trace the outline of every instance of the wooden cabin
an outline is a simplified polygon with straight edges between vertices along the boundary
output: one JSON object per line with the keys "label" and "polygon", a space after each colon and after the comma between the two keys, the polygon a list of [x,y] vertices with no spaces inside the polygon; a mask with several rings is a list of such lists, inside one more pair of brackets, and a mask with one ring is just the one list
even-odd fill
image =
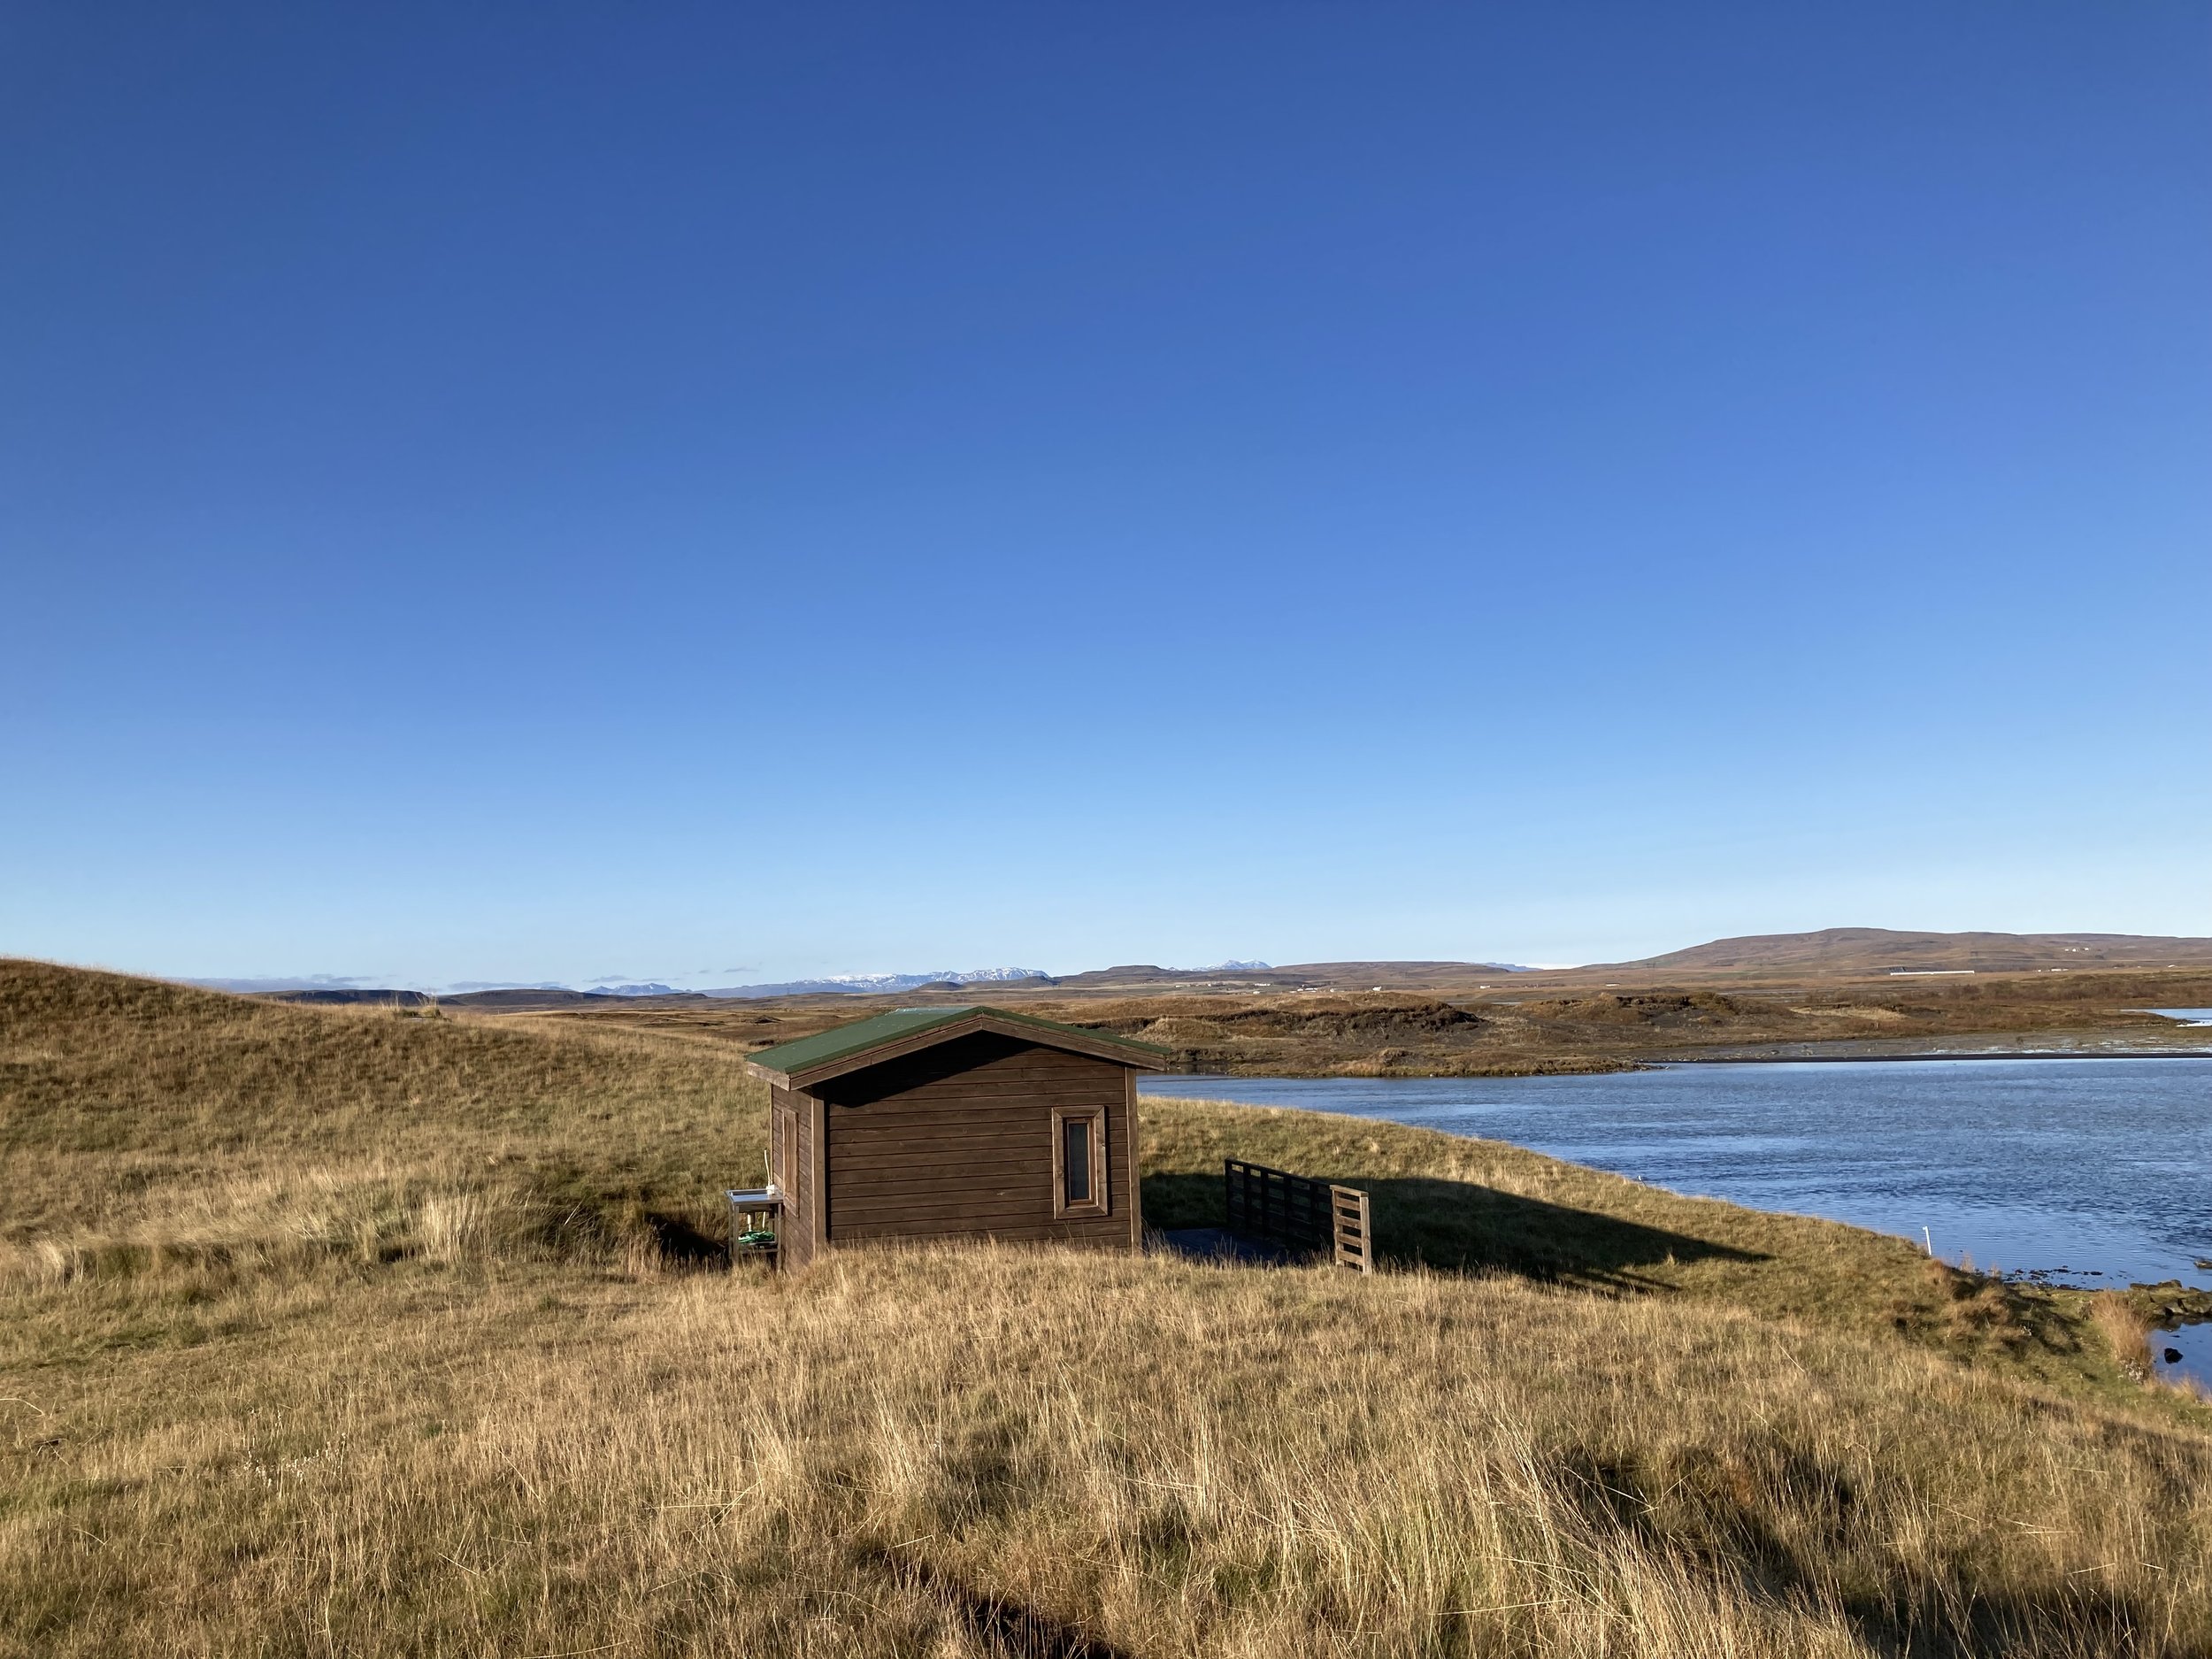
{"label": "wooden cabin", "polygon": [[748,1070],[772,1086],[771,1162],[780,1263],[803,1267],[830,1248],[856,1240],[980,1237],[1141,1248],[1135,1072],[1166,1069],[1168,1050],[990,1007],[899,1009],[750,1055]]}

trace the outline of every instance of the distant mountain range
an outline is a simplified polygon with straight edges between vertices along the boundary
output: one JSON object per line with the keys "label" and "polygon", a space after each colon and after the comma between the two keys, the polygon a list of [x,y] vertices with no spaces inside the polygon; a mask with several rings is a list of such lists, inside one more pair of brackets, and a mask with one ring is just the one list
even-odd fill
{"label": "distant mountain range", "polygon": [[810,995],[883,995],[928,987],[955,988],[979,984],[1004,984],[1028,981],[1052,982],[1042,970],[1018,968],[993,968],[971,971],[940,971],[932,972],[841,975],[789,982],[711,988],[701,994],[710,997],[743,998]]}
{"label": "distant mountain range", "polygon": [[1141,991],[1153,988],[1244,990],[1365,989],[1386,981],[1394,989],[1455,983],[1477,976],[1528,972],[1514,964],[1449,961],[1329,963],[1276,968],[1263,961],[1233,959],[1195,970],[1133,964],[1056,976],[1034,969],[1014,967],[923,972],[836,975],[792,981],[684,990],[658,981],[599,983],[580,987],[557,982],[465,982],[435,991],[384,987],[365,979],[326,975],[284,979],[190,980],[210,988],[317,1003],[421,1003],[434,998],[457,1004],[509,1009],[568,1007],[605,999],[677,998],[694,1001],[832,995],[861,997],[961,993],[980,986],[1001,990]]}
{"label": "distant mountain range", "polygon": [[381,996],[390,994],[379,988],[374,980],[362,978],[324,975],[250,978],[201,978],[186,979],[180,982],[205,988],[245,995],[306,994],[326,994],[339,1001],[350,1000],[352,993],[364,992]]}
{"label": "distant mountain range", "polygon": [[1056,977],[1048,982],[1053,988],[1086,991],[1167,989],[1276,990],[1366,990],[1380,987],[1399,989],[1463,985],[1485,978],[1527,971],[1515,965],[1477,961],[1338,961],[1276,966],[1259,963],[1232,963],[1204,969],[1171,969],[1151,964],[1126,964]]}
{"label": "distant mountain range", "polygon": [[716,998],[742,998],[824,995],[885,995],[918,988],[955,989],[979,984],[1053,983],[1041,970],[1009,967],[966,971],[842,975],[782,983],[684,989],[660,981],[596,982],[580,987],[553,981],[523,982],[466,981],[430,991],[422,987],[393,988],[364,978],[326,975],[242,979],[194,979],[185,983],[240,994],[280,996],[287,1000],[334,1003],[425,1001],[434,995],[449,1001],[514,1003],[562,1002],[594,997],[628,998],[677,996]]}
{"label": "distant mountain range", "polygon": [[[582,989],[550,983],[453,987],[442,994],[448,1002],[503,1008],[572,1006],[618,998],[749,999],[799,996],[945,996],[986,987],[1003,991],[1141,994],[1177,989],[1259,992],[1292,990],[1441,992],[1487,988],[1486,980],[1514,974],[1528,988],[1585,984],[1615,975],[1716,980],[2212,966],[2212,939],[2101,933],[1922,933],[1874,928],[1837,928],[1809,933],[1729,938],[1634,961],[1550,970],[1488,961],[1354,961],[1272,966],[1263,962],[1233,960],[1194,970],[1133,964],[1056,976],[1025,967],[841,976],[685,991],[652,980],[595,985]],[[410,1002],[428,1000],[425,991],[380,987],[358,979],[308,975],[293,979],[194,980],[211,988],[314,1002]]]}

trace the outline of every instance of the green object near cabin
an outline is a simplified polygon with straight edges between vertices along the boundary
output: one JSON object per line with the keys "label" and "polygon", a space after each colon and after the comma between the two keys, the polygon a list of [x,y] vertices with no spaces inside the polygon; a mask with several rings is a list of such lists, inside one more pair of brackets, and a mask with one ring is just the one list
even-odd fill
{"label": "green object near cabin", "polygon": [[803,1071],[942,1026],[953,1025],[982,1012],[1014,1025],[1036,1028],[1041,1041],[1049,1043],[1055,1036],[1079,1037],[1089,1042],[1113,1044],[1152,1058],[1165,1057],[1172,1052],[1156,1046],[994,1007],[960,1006],[896,1010],[749,1054],[748,1061],[785,1074]]}

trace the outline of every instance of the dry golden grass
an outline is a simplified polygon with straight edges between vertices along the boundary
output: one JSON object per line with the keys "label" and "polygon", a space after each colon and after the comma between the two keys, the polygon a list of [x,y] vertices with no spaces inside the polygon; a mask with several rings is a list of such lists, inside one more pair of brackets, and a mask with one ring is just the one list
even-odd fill
{"label": "dry golden grass", "polygon": [[971,1247],[912,1254],[849,1253],[797,1283],[699,1275],[636,1283],[540,1263],[465,1274],[423,1264],[235,1281],[193,1269],[24,1293],[7,1324],[8,1502],[0,1542],[0,1648],[13,1654],[1058,1654],[1747,1655],[1884,1654],[2192,1655],[2212,1647],[2212,1444],[2200,1433],[2054,1397],[1893,1343],[1842,1338],[1709,1306],[1617,1302],[1504,1279],[1211,1269],[1172,1261]]}
{"label": "dry golden grass", "polygon": [[424,1018],[409,1010],[295,1008],[112,975],[0,961],[0,1153],[8,1171],[11,1201],[0,1217],[0,1271],[45,1277],[144,1264],[157,1255],[281,1261],[343,1253],[368,1260],[494,1240],[509,1251],[702,1251],[723,1225],[718,1189],[760,1173],[765,1095],[724,1049],[657,1033]]}
{"label": "dry golden grass", "polygon": [[2150,1334],[2153,1327],[2148,1317],[2130,1296],[2124,1293],[2108,1291],[2093,1294],[2088,1304],[2092,1321],[2128,1374],[2147,1378],[2151,1373]]}
{"label": "dry golden grass", "polygon": [[1219,1224],[1221,1159],[1229,1155],[1362,1187],[1371,1192],[1378,1241],[1384,1256],[1462,1271],[1505,1271],[1626,1295],[1686,1296],[1861,1332],[1881,1331],[2053,1382],[2103,1385],[2116,1376],[2111,1350],[2088,1321],[2086,1296],[2006,1283],[1934,1263],[1909,1241],[1814,1217],[1766,1212],[1678,1194],[1511,1146],[1351,1117],[1204,1101],[1152,1099],[1143,1102],[1147,1222],[1160,1228]]}
{"label": "dry golden grass", "polygon": [[758,1165],[760,1102],[726,1048],[679,1038],[283,1008],[26,964],[0,964],[0,1141],[11,1194],[0,1310],[0,1655],[2197,1655],[2212,1648],[2212,1440],[2199,1406],[2128,1383],[2089,1310],[1931,1267],[1894,1240],[1676,1196],[1503,1147],[1343,1118],[1163,1101],[1146,1107],[1152,1218],[1205,1220],[1221,1148],[1371,1184],[1386,1246],[1466,1271],[1261,1271],[989,1246],[844,1254],[794,1279],[680,1271],[717,1227],[714,1189]]}

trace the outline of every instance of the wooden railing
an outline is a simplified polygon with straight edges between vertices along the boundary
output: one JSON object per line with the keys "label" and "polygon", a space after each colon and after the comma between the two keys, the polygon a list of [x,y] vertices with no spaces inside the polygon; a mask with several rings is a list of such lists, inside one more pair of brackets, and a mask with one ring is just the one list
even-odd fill
{"label": "wooden railing", "polygon": [[1370,1273],[1373,1271],[1370,1195],[1365,1190],[1332,1184],[1332,1262]]}
{"label": "wooden railing", "polygon": [[1373,1271],[1369,1194],[1363,1191],[1237,1160],[1224,1159],[1227,1224],[1231,1232],[1307,1249],[1329,1251],[1333,1263]]}

